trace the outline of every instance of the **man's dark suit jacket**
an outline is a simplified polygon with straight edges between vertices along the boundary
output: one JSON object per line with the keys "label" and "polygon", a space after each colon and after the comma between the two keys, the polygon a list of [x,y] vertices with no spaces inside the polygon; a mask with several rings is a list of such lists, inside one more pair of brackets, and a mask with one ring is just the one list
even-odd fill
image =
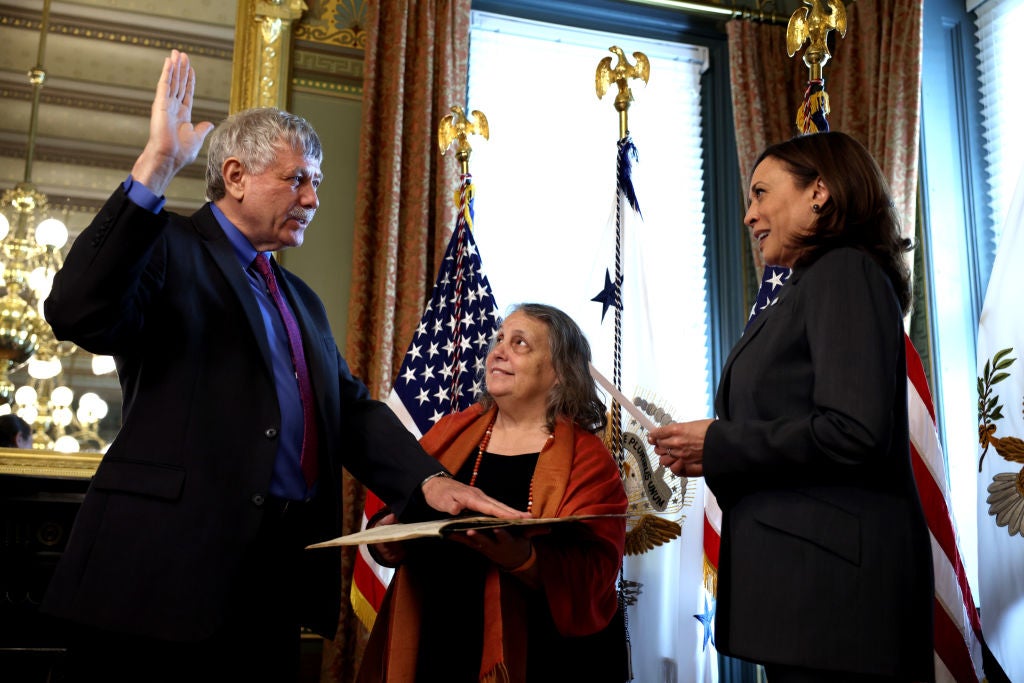
{"label": "man's dark suit jacket", "polygon": [[707,431],[704,453],[704,474],[723,511],[715,639],[720,652],[754,661],[822,669],[896,675],[915,681],[933,681],[932,623],[933,579],[929,536],[912,473],[909,451],[904,333],[899,305],[886,275],[866,254],[847,248],[830,251],[810,266],[793,271],[775,305],[762,312],[729,354],[716,398],[717,421]]}
{"label": "man's dark suit jacket", "polygon": [[[59,339],[69,339],[92,353],[115,355],[123,396],[122,427],[99,465],[45,598],[44,611],[98,627],[171,640],[203,639],[215,632],[225,618],[223,604],[247,546],[262,522],[277,448],[280,417],[265,330],[259,308],[230,243],[207,204],[190,218],[162,212],[158,215],[136,206],[118,189],[73,246],[46,302],[46,316]],[[299,321],[316,400],[319,436],[319,480],[314,505],[317,521],[308,542],[341,536],[341,490],[342,466],[399,511],[411,501],[424,478],[440,469],[383,403],[370,400],[365,386],[353,376],[338,350],[321,301],[306,284],[275,264],[279,281]],[[334,632],[341,598],[339,554],[307,550],[305,623],[329,638]]]}

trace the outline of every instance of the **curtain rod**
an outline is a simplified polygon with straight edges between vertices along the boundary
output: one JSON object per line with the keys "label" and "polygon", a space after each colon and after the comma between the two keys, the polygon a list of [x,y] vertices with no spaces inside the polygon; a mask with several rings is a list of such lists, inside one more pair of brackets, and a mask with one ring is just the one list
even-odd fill
{"label": "curtain rod", "polygon": [[633,3],[665,8],[681,11],[708,14],[730,19],[742,19],[782,25],[788,24],[789,17],[762,10],[723,5],[693,0],[626,0]]}

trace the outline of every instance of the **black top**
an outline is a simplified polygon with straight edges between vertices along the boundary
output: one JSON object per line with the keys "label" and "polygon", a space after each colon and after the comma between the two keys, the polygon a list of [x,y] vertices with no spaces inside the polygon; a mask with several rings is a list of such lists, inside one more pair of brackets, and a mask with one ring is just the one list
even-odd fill
{"label": "black top", "polygon": [[[475,551],[452,541],[426,540],[410,556],[407,563],[417,568],[409,574],[422,583],[423,613],[416,681],[443,680],[447,683],[478,683],[483,639],[483,599],[487,560]],[[620,683],[625,680],[624,627],[620,611],[606,629],[594,635],[580,638],[565,638],[558,633],[549,612],[543,591],[532,591],[528,598],[527,683],[563,683],[568,680],[579,680],[591,683]],[[532,476],[540,453],[511,456],[484,452],[475,484],[489,495],[516,509],[527,510]],[[470,481],[476,458],[473,454],[454,477],[465,484]],[[449,642],[462,641],[464,651],[477,653],[475,657],[457,658],[451,656]],[[457,585],[467,600],[456,600],[437,587]]]}
{"label": "black top", "polygon": [[[482,653],[484,580],[489,562],[480,554],[455,542],[440,540],[420,541],[414,555],[410,554],[408,565],[417,567],[409,573],[423,583],[423,621],[416,681],[444,680],[448,683],[477,682],[479,678],[480,655],[473,658],[453,658],[446,644],[454,640],[467,643],[466,651]],[[492,497],[516,509],[527,510],[530,486],[539,453],[509,456],[484,452],[475,485]],[[455,475],[456,480],[469,484],[476,459],[475,455],[468,459]],[[453,600],[436,586],[457,585],[467,600]]]}

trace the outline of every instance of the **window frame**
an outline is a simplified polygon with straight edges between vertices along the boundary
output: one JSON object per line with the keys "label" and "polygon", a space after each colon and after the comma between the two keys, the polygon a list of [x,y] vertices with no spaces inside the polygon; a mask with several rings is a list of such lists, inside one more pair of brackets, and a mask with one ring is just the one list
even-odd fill
{"label": "window frame", "polygon": [[[975,531],[976,481],[961,481],[953,470],[960,468],[967,457],[973,469],[974,453],[959,453],[951,442],[951,421],[966,419],[952,408],[948,392],[956,391],[957,377],[947,377],[942,367],[967,366],[976,377],[978,324],[994,255],[991,243],[991,223],[985,207],[984,152],[980,119],[980,91],[975,47],[973,14],[967,12],[963,0],[924,0],[922,34],[922,81],[918,211],[914,314],[910,332],[930,379],[939,437],[944,451],[953,515],[960,533],[960,548],[972,587],[977,590],[977,549]],[[940,315],[940,249],[953,251],[959,261],[958,273],[968,311],[961,311],[962,328],[958,339],[950,339],[949,314]],[[949,358],[961,341],[964,345],[961,357]]]}

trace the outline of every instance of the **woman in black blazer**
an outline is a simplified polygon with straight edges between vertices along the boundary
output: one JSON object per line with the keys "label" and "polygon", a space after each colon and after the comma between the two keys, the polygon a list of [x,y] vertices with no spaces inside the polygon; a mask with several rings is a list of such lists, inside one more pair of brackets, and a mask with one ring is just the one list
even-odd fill
{"label": "woman in black blazer", "polygon": [[883,174],[864,146],[845,134],[832,132],[798,137],[765,149],[753,167],[746,219],[767,263],[793,269],[774,304],[758,314],[727,359],[715,401],[717,419],[673,424],[650,432],[662,464],[678,475],[705,476],[723,511],[715,638],[721,653],[764,664],[769,683],[844,681],[933,681],[933,578],[929,535],[912,473],[909,450],[903,317],[912,303],[909,273],[904,256],[912,244],[903,237]]}

